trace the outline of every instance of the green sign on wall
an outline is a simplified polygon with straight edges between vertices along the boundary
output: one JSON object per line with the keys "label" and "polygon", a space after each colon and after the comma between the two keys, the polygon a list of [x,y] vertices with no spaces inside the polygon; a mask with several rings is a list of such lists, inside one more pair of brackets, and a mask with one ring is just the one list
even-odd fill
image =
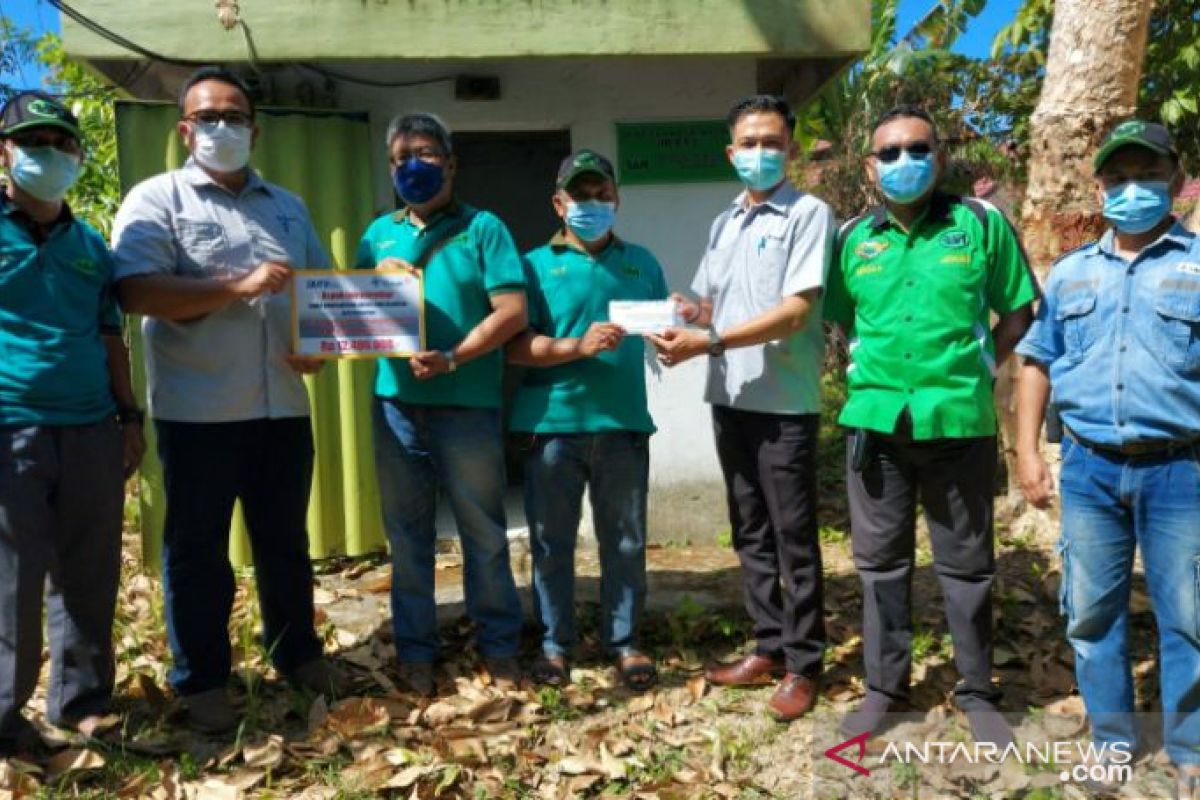
{"label": "green sign on wall", "polygon": [[619,182],[624,185],[733,181],[736,177],[725,155],[725,148],[729,143],[728,129],[724,120],[694,120],[646,123],[617,123],[617,163]]}

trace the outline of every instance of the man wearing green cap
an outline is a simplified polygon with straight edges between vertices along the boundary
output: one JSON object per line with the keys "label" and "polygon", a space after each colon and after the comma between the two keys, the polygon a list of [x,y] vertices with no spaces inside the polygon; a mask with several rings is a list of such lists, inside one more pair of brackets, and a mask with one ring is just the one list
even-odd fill
{"label": "man wearing green cap", "polygon": [[1091,719],[1094,740],[1119,759],[1136,748],[1134,693],[1127,639],[1130,594],[1135,550],[1140,549],[1160,639],[1161,688],[1165,752],[1180,769],[1179,797],[1200,797],[1200,419],[1200,240],[1170,214],[1185,177],[1168,133],[1161,125],[1132,120],[1115,127],[1093,159],[1098,200],[1112,228],[1098,240],[1067,254],[1053,266],[1035,322],[1016,350],[1024,359],[1018,390],[1018,470],[1024,494],[1035,507],[1049,506],[1055,485],[1038,449],[1038,435],[1050,397],[1064,424],[1061,473],[1062,533],[1059,549],[1063,560],[1061,603],[1076,661],[1076,677]]}
{"label": "man wearing green cap", "polygon": [[91,733],[108,707],[115,679],[111,635],[119,576],[124,479],[137,468],[144,446],[112,284],[113,259],[103,239],[92,227],[75,218],[63,198],[80,171],[84,153],[78,119],[56,99],[37,91],[13,96],[0,112],[0,164],[8,178],[0,193],[0,758],[36,749],[37,734],[21,712],[36,687],[41,661],[44,587],[52,664],[47,692],[47,716],[53,723]]}
{"label": "man wearing green cap", "polygon": [[619,200],[612,162],[591,150],[580,150],[561,162],[552,203],[564,226],[547,244],[525,255],[530,328],[508,346],[509,361],[530,367],[514,400],[509,428],[533,435],[525,464],[525,504],[533,553],[533,583],[537,612],[543,627],[543,655],[531,671],[535,680],[560,686],[570,678],[566,660],[576,640],[574,621],[574,554],[584,488],[588,487],[601,565],[601,630],[604,646],[615,659],[623,682],[636,692],[648,689],[657,678],[653,662],[637,649],[637,630],[646,591],[645,556],[649,453],[649,437],[655,429],[647,407],[643,342],[610,320],[611,301],[664,301],[669,295],[661,267],[649,250],[617,238],[612,231]]}

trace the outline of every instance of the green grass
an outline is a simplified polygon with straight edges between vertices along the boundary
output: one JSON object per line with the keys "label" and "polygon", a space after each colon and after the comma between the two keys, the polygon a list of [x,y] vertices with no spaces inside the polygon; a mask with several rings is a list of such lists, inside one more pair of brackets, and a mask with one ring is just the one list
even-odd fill
{"label": "green grass", "polygon": [[917,627],[913,633],[911,650],[913,660],[919,662],[934,654],[939,648],[939,642],[932,630],[922,627]]}
{"label": "green grass", "polygon": [[819,529],[819,539],[824,544],[842,544],[848,541],[849,535],[845,529],[823,525]]}
{"label": "green grass", "polygon": [[577,719],[581,716],[580,711],[570,705],[560,688],[552,686],[540,686],[537,692],[538,702],[549,719],[554,722],[562,722]]}

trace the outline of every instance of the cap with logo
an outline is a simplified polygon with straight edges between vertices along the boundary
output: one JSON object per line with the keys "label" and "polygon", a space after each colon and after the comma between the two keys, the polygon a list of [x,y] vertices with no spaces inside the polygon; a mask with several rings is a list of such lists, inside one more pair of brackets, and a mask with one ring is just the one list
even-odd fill
{"label": "cap with logo", "polygon": [[1108,135],[1093,159],[1094,171],[1099,172],[1103,165],[1118,149],[1128,146],[1142,147],[1158,154],[1178,158],[1169,133],[1163,125],[1134,119],[1124,122],[1116,126]]}
{"label": "cap with logo", "polygon": [[77,117],[63,104],[49,95],[39,91],[28,91],[13,96],[0,111],[0,136],[9,136],[19,132],[37,127],[55,127],[65,131],[81,142],[83,138]]}
{"label": "cap with logo", "polygon": [[615,171],[612,164],[608,159],[592,150],[582,149],[566,157],[560,164],[556,183],[556,187],[560,189],[565,188],[578,176],[587,173],[596,174],[607,180],[615,180]]}

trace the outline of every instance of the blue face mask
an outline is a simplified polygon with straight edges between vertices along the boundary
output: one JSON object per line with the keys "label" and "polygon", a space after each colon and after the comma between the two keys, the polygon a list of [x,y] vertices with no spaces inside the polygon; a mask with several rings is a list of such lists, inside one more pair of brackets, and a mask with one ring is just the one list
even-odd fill
{"label": "blue face mask", "polygon": [[909,152],[903,150],[899,158],[891,162],[877,161],[880,189],[887,198],[899,204],[908,204],[920,198],[932,187],[935,179],[935,166],[932,154],[928,155],[923,158],[913,158]]}
{"label": "blue face mask", "polygon": [[1159,224],[1171,212],[1170,184],[1165,181],[1132,181],[1106,189],[1103,214],[1115,227],[1119,232],[1133,234],[1146,233]]}
{"label": "blue face mask", "polygon": [[426,203],[440,192],[444,184],[444,170],[442,165],[426,162],[414,157],[402,162],[393,172],[393,182],[396,190],[402,199],[409,205]]}
{"label": "blue face mask", "polygon": [[79,157],[67,154],[53,147],[22,148],[14,146],[12,152],[10,175],[16,186],[39,200],[53,202],[61,200],[78,176],[81,166]]}
{"label": "blue face mask", "polygon": [[752,149],[739,149],[734,152],[733,163],[740,179],[750,190],[763,191],[775,187],[784,180],[786,173],[786,158],[783,151],[759,147]]}
{"label": "blue face mask", "polygon": [[594,242],[603,239],[611,229],[615,221],[616,209],[615,203],[592,200],[578,202],[567,202],[564,222],[573,233],[585,242]]}

